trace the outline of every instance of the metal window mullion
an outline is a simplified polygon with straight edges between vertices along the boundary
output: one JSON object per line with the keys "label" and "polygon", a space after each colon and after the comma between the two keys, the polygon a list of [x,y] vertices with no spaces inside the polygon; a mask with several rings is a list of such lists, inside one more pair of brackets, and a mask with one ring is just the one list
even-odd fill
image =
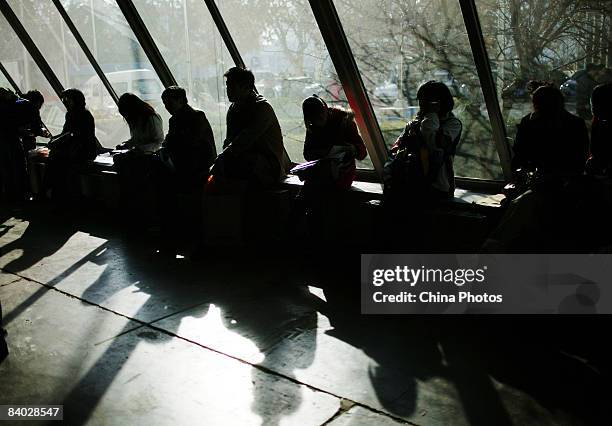
{"label": "metal window mullion", "polygon": [[346,36],[332,0],[308,0],[318,26],[350,105],[353,111],[376,172],[381,176],[384,163],[387,158],[387,148],[380,128]]}
{"label": "metal window mullion", "polygon": [[245,64],[222,16],[219,9],[214,0],[204,0],[206,5],[213,20],[231,56],[233,61],[236,66],[244,68]]}
{"label": "metal window mullion", "polygon": [[59,98],[64,89],[64,87],[51,68],[13,11],[6,0],[0,0],[0,10],[10,25],[37,65],[42,73],[58,96]]}
{"label": "metal window mullion", "polygon": [[0,61],[0,70],[7,80],[12,87],[15,92],[16,93],[21,96],[22,94],[21,90],[20,89],[12,77],[8,72],[2,63]]}
{"label": "metal window mullion", "polygon": [[164,86],[167,87],[177,85],[176,81],[150,33],[146,27],[132,0],[116,0],[116,2],[129,25],[137,38],[147,57]]}
{"label": "metal window mullion", "polygon": [[110,95],[115,103],[118,104],[118,96],[90,50],[60,1],[61,0],[52,0],[65,23],[74,37],[87,58]]}
{"label": "metal window mullion", "polygon": [[507,140],[507,135],[506,128],[500,106],[487,50],[481,28],[476,6],[474,0],[459,0],[460,5],[471,48],[487,109],[494,139],[498,153],[504,176],[508,181],[512,177],[510,149]]}

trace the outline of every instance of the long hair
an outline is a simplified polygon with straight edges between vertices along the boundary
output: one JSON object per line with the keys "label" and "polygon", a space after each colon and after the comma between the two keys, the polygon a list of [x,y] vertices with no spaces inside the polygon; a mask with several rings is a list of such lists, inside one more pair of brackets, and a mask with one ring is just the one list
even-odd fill
{"label": "long hair", "polygon": [[155,115],[155,111],[153,107],[141,99],[136,95],[132,93],[125,93],[120,96],[118,104],[119,112],[125,119],[129,126],[134,126],[139,121],[150,116]]}

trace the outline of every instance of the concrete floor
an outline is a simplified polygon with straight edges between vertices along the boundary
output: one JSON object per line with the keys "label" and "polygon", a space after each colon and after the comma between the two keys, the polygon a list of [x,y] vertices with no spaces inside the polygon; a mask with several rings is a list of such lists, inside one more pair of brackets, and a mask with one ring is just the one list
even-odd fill
{"label": "concrete floor", "polygon": [[[41,207],[35,212],[3,213],[0,219],[0,293],[11,354],[0,366],[0,404],[64,404],[66,424],[144,425],[401,425],[559,425],[612,424],[606,408],[610,397],[607,375],[581,358],[570,354],[550,330],[559,326],[554,320],[473,318],[369,317],[346,313],[347,306],[328,306],[313,267],[287,254],[281,259],[253,249],[230,255],[225,251],[198,261],[157,259],[151,252],[150,240],[112,228],[100,218],[63,217]],[[598,319],[571,322],[575,330],[604,326]]]}

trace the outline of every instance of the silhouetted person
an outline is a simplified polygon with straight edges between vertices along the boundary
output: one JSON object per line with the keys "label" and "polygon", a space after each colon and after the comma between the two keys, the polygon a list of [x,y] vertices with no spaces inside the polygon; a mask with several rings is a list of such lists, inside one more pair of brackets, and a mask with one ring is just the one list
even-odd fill
{"label": "silhouetted person", "polygon": [[189,105],[185,90],[177,85],[165,89],[162,95],[162,100],[166,108],[171,115],[168,132],[162,144],[164,158],[169,159],[167,163],[177,184],[187,190],[191,190],[197,186],[202,185],[216,157],[216,149],[212,129],[204,112],[193,108]]}
{"label": "silhouetted person", "polygon": [[162,119],[153,107],[132,93],[124,93],[119,99],[119,111],[126,121],[130,131],[130,139],[117,146],[117,149],[127,149],[127,152],[113,155],[114,168],[118,171],[121,187],[121,205],[126,211],[125,219],[132,225],[138,223],[145,219],[146,201],[150,170],[152,165],[153,153],[159,150],[164,139]]}
{"label": "silhouetted person", "polygon": [[356,171],[355,159],[363,160],[367,154],[366,148],[356,126],[353,113],[338,107],[330,107],[316,94],[303,101],[302,106],[306,131],[303,154],[306,161],[316,161],[309,168],[298,174],[304,185],[296,202],[294,214],[290,221],[291,225],[298,223],[302,214],[307,211],[309,230],[312,236],[314,231],[331,236],[326,230],[326,220],[332,218],[332,225],[334,214],[340,210],[342,201],[341,192],[349,189],[355,177]]}
{"label": "silhouetted person", "polygon": [[269,102],[255,91],[255,81],[253,73],[249,70],[237,67],[233,67],[225,73],[228,100],[232,103],[227,114],[227,137],[223,144],[223,151],[216,161],[213,173],[216,177],[247,182],[252,187],[269,187],[277,183],[285,175],[287,162],[280,125],[273,109]]}
{"label": "silhouetted person", "polygon": [[302,105],[306,130],[303,154],[306,161],[321,160],[320,164],[325,163],[324,167],[314,169],[314,173],[305,177],[304,187],[318,186],[322,189],[349,189],[355,177],[356,169],[355,159],[362,160],[367,156],[366,148],[356,126],[353,113],[337,107],[328,107],[324,100],[315,95],[305,99]]}
{"label": "silhouetted person", "polygon": [[612,177],[612,83],[607,83],[598,86],[594,89],[591,98],[591,104],[593,116],[593,121],[591,131],[591,135],[590,156],[587,169],[589,174]]}
{"label": "silhouetted person", "polygon": [[604,66],[596,64],[590,63],[586,65],[586,67],[577,74],[575,78],[577,84],[576,89],[576,114],[583,119],[588,120],[592,118],[589,101],[592,91],[598,83],[598,81],[600,74]]}
{"label": "silhouetted person", "polygon": [[36,137],[41,136],[47,138],[51,137],[50,133],[43,123],[40,115],[40,111],[44,103],[44,98],[41,92],[37,90],[32,90],[22,95],[22,99],[25,100],[24,104],[24,120],[23,127],[24,127],[21,138],[23,147],[26,153],[31,150],[36,148]]}
{"label": "silhouetted person", "polygon": [[587,129],[583,120],[567,111],[564,105],[564,97],[559,89],[549,86],[541,86],[533,94],[532,101],[534,111],[523,118],[519,124],[513,149],[515,154],[512,163],[513,170],[522,169],[533,170],[537,169],[541,175],[554,176],[564,176],[579,175],[583,173],[589,142]]}
{"label": "silhouetted person", "polygon": [[42,124],[39,113],[40,98],[42,98],[41,92],[33,91],[26,93],[33,101],[18,97],[9,90],[2,89],[1,126],[3,149],[2,169],[3,181],[5,182],[3,191],[7,199],[13,201],[25,201],[30,190],[27,166],[27,154],[29,150],[35,148],[35,136],[50,136]]}
{"label": "silhouetted person", "polygon": [[66,198],[72,195],[78,183],[78,171],[86,163],[95,159],[97,154],[98,144],[95,134],[95,124],[94,117],[87,109],[84,95],[80,90],[71,88],[64,91],[61,95],[61,99],[67,110],[65,117],[65,122],[61,134],[56,137],[49,142],[50,152],[45,171],[46,188],[51,190],[52,197],[56,199]]}
{"label": "silhouetted person", "polygon": [[[428,81],[417,90],[417,98],[419,102],[419,111],[415,119],[406,125],[405,129],[396,141],[392,148],[392,152],[395,156],[399,151],[406,149],[415,153],[421,165],[423,176],[423,187],[420,195],[433,200],[453,197],[455,188],[453,161],[456,149],[460,139],[462,130],[462,123],[452,112],[454,101],[449,89],[445,84],[437,81]],[[421,202],[424,200],[409,200],[409,202]],[[401,197],[401,186],[398,193]],[[404,194],[408,196],[416,194]]]}
{"label": "silhouetted person", "polygon": [[0,190],[1,198],[8,201],[18,201],[20,190],[18,153],[22,151],[19,140],[18,129],[16,123],[16,102],[18,98],[12,91],[4,88],[0,88]]}
{"label": "silhouetted person", "polygon": [[161,216],[162,226],[163,250],[168,254],[174,254],[177,242],[172,227],[177,222],[178,193],[199,193],[203,191],[207,176],[216,156],[216,151],[212,129],[204,112],[193,108],[189,105],[185,90],[177,86],[172,86],[165,89],[161,96],[166,108],[171,115],[168,132],[162,144],[162,148],[159,152],[159,160],[154,165],[153,175],[155,184],[158,191],[158,208]]}
{"label": "silhouetted person", "polygon": [[117,149],[127,149],[135,153],[150,153],[155,152],[160,148],[164,138],[162,119],[152,106],[147,103],[134,94],[130,93],[125,93],[119,98],[118,107],[120,113],[126,121],[128,125],[130,133],[130,139],[117,146]]}
{"label": "silhouetted person", "polygon": [[514,155],[512,166],[517,178],[520,174],[516,170],[537,171],[529,189],[510,203],[498,226],[491,234],[485,245],[485,250],[491,251],[520,250],[518,251],[570,247],[576,248],[582,239],[579,216],[587,212],[577,207],[588,188],[582,180],[588,148],[588,133],[584,120],[566,111],[563,96],[559,89],[549,86],[542,86],[535,91],[532,98],[534,112],[524,117],[519,124],[514,146]]}

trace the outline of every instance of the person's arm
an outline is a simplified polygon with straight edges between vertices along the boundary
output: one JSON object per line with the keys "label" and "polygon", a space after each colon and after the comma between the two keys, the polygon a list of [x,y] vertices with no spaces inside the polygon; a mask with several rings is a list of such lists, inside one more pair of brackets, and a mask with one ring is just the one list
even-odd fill
{"label": "person's arm", "polygon": [[437,113],[432,112],[426,114],[420,124],[420,131],[424,142],[428,150],[432,152],[437,149],[439,149],[436,144],[436,136],[438,131],[440,127],[440,123],[439,118]]}
{"label": "person's arm", "polygon": [[585,120],[579,120],[580,125],[576,143],[578,144],[578,153],[580,160],[577,160],[576,171],[578,174],[582,174],[584,171],[589,152],[589,137],[588,130],[584,121]]}
{"label": "person's arm", "polygon": [[514,142],[512,152],[513,150],[513,157],[511,161],[511,166],[513,172],[526,166],[527,164],[527,151],[528,143],[527,139],[528,135],[528,132],[525,127],[525,118],[517,125],[517,131]]}
{"label": "person's arm", "polygon": [[329,146],[322,146],[318,142],[317,136],[311,132],[313,131],[307,131],[304,144],[303,154],[305,161],[311,161],[323,158],[328,154],[331,147]]}
{"label": "person's arm", "polygon": [[194,140],[204,152],[204,158],[200,160],[205,161],[208,168],[212,165],[216,157],[216,150],[212,128],[204,112],[198,111],[196,116],[196,120]]}
{"label": "person's arm", "polygon": [[267,103],[260,103],[255,105],[254,111],[249,124],[242,129],[232,140],[226,141],[227,144],[224,152],[228,152],[233,155],[238,155],[250,149],[272,125],[274,125],[276,118],[275,114],[271,106]]}
{"label": "person's arm", "polygon": [[169,120],[169,125],[168,132],[165,137],[162,143],[162,147],[166,148],[167,149],[172,149],[173,145],[177,142],[174,141],[177,139],[176,118],[177,117],[171,116]]}
{"label": "person's arm", "polygon": [[347,128],[345,133],[347,142],[353,149],[353,156],[358,160],[363,160],[367,155],[367,150],[362,138],[357,128],[356,122],[352,119],[347,123]]}

